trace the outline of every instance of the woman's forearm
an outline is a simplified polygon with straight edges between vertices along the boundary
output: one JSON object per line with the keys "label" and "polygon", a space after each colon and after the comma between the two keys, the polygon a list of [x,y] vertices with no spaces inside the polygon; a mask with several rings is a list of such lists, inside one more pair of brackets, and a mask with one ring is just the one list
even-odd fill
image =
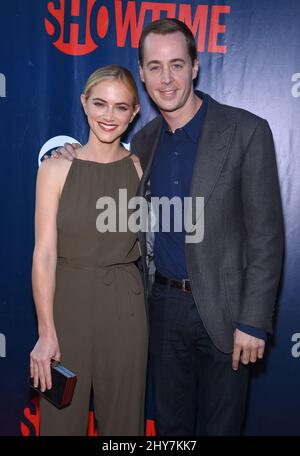
{"label": "woman's forearm", "polygon": [[33,256],[32,275],[32,282],[33,294],[37,315],[39,336],[56,336],[56,333],[53,314],[53,303],[55,288],[55,278],[57,257],[53,255],[46,255],[35,249]]}

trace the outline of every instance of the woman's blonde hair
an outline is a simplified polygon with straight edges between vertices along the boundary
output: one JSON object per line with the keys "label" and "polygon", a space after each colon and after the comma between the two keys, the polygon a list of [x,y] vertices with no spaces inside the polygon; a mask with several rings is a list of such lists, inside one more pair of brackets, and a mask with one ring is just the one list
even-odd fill
{"label": "woman's blonde hair", "polygon": [[137,88],[135,81],[130,71],[124,67],[115,64],[111,64],[100,68],[93,72],[89,77],[86,83],[83,93],[88,100],[92,88],[97,84],[102,81],[107,80],[119,80],[123,82],[127,86],[131,93],[133,98],[133,107],[139,104],[139,100]]}

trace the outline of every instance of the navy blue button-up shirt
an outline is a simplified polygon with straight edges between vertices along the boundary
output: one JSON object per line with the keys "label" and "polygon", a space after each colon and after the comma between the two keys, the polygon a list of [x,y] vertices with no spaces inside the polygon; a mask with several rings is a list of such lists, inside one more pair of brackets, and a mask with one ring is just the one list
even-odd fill
{"label": "navy blue button-up shirt", "polygon": [[[155,156],[152,167],[150,183],[151,189],[151,197],[179,197],[182,203],[184,198],[189,196],[196,153],[202,127],[207,107],[207,99],[204,97],[202,105],[191,120],[184,127],[177,129],[173,134],[165,121],[162,130],[161,135]],[[171,209],[170,228],[170,232],[162,232],[162,216],[161,211],[159,214],[160,218],[159,231],[155,233],[154,253],[156,269],[165,277],[182,280],[188,276],[186,267],[185,248],[185,233],[184,225],[179,233],[174,230],[174,211]],[[181,222],[183,223],[183,215]]]}

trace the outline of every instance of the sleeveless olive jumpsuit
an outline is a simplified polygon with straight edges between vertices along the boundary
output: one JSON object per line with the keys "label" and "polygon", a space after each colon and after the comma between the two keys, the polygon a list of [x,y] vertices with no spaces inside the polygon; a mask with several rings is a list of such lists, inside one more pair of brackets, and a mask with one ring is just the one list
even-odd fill
{"label": "sleeveless olive jumpsuit", "polygon": [[[139,179],[133,162],[129,155],[123,159],[107,164],[78,159],[74,159],[69,170],[60,200],[57,217],[58,243],[58,255],[54,304],[54,317],[62,358],[62,363],[77,374],[78,379],[71,405],[64,409],[59,410],[45,399],[41,399],[40,412],[40,435],[86,435],[88,419],[90,394],[93,388],[95,413],[100,436],[131,435],[144,435],[144,403],[147,361],[148,333],[145,304],[140,274],[134,262],[139,258],[137,235],[127,230],[118,230],[118,211],[125,211],[128,199],[136,195]],[[96,201],[103,196],[112,198],[116,202],[117,214],[116,232],[99,232],[96,226],[96,219],[102,211],[96,208]],[[127,189],[127,200],[119,205],[119,189]]]}

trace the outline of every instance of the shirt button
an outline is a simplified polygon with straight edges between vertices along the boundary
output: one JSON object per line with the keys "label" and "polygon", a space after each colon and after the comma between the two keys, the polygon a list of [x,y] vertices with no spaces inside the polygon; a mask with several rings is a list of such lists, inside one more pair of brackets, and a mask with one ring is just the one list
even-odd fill
{"label": "shirt button", "polygon": [[174,180],[174,184],[178,185],[179,184],[179,180]]}

